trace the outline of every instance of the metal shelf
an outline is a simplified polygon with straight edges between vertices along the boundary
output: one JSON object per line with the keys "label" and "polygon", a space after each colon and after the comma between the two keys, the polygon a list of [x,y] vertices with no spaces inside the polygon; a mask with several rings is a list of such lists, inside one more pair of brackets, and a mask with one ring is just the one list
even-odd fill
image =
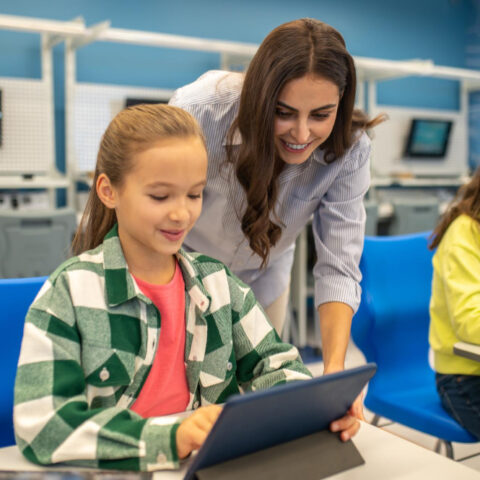
{"label": "metal shelf", "polygon": [[395,186],[404,187],[458,187],[466,183],[470,179],[467,177],[454,177],[450,178],[442,177],[435,177],[430,177],[399,178],[395,177],[373,177],[371,181],[371,187],[397,187]]}
{"label": "metal shelf", "polygon": [[71,185],[69,179],[65,177],[53,177],[42,175],[35,176],[32,178],[25,178],[22,176],[15,176],[0,176],[0,189],[40,189],[63,188],[67,188]]}

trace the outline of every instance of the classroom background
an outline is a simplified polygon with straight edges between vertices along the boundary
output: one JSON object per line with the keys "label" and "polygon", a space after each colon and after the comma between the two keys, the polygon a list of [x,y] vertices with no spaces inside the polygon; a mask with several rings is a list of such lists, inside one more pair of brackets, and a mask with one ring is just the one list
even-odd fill
{"label": "classroom background", "polygon": [[[142,0],[134,4],[123,0],[87,0],[67,1],[0,0],[0,278],[47,274],[61,259],[65,239],[70,238],[85,202],[100,136],[110,119],[124,106],[141,101],[167,101],[173,90],[196,79],[207,70],[223,68],[243,70],[263,37],[277,25],[295,18],[316,17],[340,30],[357,64],[358,77],[357,105],[373,115],[384,111],[390,119],[374,130],[371,164],[372,185],[365,200],[368,236],[395,236],[431,230],[457,190],[480,163],[480,0],[363,0],[306,0],[178,1]],[[291,313],[287,337],[299,346],[316,373],[321,373],[321,341],[312,306],[309,268],[315,260],[308,228],[298,239],[292,286]],[[383,422],[386,428],[433,450],[436,438],[398,424]],[[479,444],[455,444],[455,458],[480,471]],[[53,226],[57,236],[53,238],[51,229],[31,247],[21,231]],[[363,354],[352,342],[347,358],[347,367],[366,362]],[[49,20],[71,32],[38,34]],[[188,47],[190,38],[212,40],[202,46]],[[16,237],[5,237],[13,223]]]}

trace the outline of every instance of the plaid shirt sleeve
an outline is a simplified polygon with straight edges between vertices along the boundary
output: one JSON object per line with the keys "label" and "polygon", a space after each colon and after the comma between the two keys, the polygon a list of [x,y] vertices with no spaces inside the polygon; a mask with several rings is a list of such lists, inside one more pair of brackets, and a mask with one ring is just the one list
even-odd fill
{"label": "plaid shirt sleeve", "polygon": [[312,375],[302,362],[297,348],[290,344],[282,342],[254,295],[253,291],[236,277],[228,272],[231,296],[233,321],[233,348],[235,355],[237,381],[244,391],[263,390],[288,381],[309,379]]}
{"label": "plaid shirt sleeve", "polygon": [[82,368],[81,350],[81,336],[75,321],[75,314],[66,276],[60,276],[53,287],[49,280],[42,289],[26,318],[15,388],[14,424],[17,444],[25,456],[35,463],[48,464],[61,462],[93,467],[132,470],[153,470],[159,468],[173,468],[178,466],[175,444],[175,436],[179,423],[167,416],[144,419],[129,409],[116,406],[115,392],[112,387],[112,406],[107,408],[92,408],[87,399],[85,374]]}

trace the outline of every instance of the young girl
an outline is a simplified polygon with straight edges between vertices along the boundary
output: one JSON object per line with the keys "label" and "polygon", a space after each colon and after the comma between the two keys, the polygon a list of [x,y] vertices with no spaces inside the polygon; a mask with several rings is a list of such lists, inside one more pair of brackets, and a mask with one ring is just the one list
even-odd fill
{"label": "young girl", "polygon": [[437,389],[444,407],[460,424],[480,440],[480,362],[458,356],[453,353],[453,345],[459,340],[480,345],[480,172],[479,169],[468,184],[462,187],[435,230],[431,248],[438,248],[433,258],[434,270],[430,308],[430,344],[434,352],[434,365],[436,372]]}
{"label": "young girl", "polygon": [[[200,129],[191,116],[179,108],[163,105],[145,105],[126,109],[117,115],[106,130],[100,146],[92,191],[82,220],[73,243],[74,257],[61,264],[43,286],[27,315],[15,389],[14,427],[18,446],[29,460],[43,464],[62,462],[85,466],[134,470],[149,470],[177,467],[179,460],[201,445],[220,412],[218,404],[234,393],[267,388],[276,384],[310,377],[295,348],[280,341],[249,288],[230,273],[223,264],[203,255],[182,251],[182,241],[200,214],[207,171],[207,153]],[[186,410],[197,410],[185,420],[166,415]]]}

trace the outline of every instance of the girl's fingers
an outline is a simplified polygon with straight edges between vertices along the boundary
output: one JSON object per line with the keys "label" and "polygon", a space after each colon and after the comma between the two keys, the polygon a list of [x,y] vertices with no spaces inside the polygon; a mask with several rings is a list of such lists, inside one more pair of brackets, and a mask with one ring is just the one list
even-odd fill
{"label": "girl's fingers", "polygon": [[203,444],[209,432],[209,430],[204,430],[195,426],[189,432],[189,441],[191,448],[191,450],[195,450],[201,447]]}
{"label": "girl's fingers", "polygon": [[215,405],[205,407],[201,407],[184,420],[180,425],[177,431],[176,439],[177,447],[177,452],[180,458],[184,458],[193,451],[201,447],[219,415],[222,409],[222,407]]}

